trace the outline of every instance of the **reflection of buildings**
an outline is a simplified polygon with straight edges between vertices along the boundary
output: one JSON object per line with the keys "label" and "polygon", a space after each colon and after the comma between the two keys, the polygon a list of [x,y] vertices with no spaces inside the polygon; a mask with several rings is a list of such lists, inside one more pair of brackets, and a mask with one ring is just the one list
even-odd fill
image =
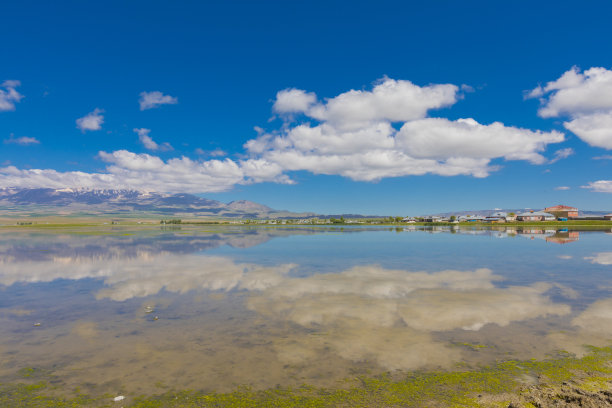
{"label": "reflection of buildings", "polygon": [[557,231],[554,235],[546,237],[546,241],[560,244],[564,244],[576,241],[579,239],[579,231]]}
{"label": "reflection of buildings", "polygon": [[534,235],[544,235],[553,234],[557,231],[555,230],[547,230],[536,228],[526,228],[522,229],[520,229],[516,232],[519,234]]}
{"label": "reflection of buildings", "polygon": [[546,239],[551,236],[552,236],[557,232],[556,229],[552,229],[530,228],[521,228],[516,230],[516,234],[519,236],[524,236],[529,238],[533,240],[534,238],[542,239]]}
{"label": "reflection of buildings", "polygon": [[498,226],[491,228],[471,228],[455,226],[413,226],[402,229],[405,231],[422,231],[430,233],[439,233],[443,232],[468,235],[482,235],[497,238],[510,238],[516,236],[527,238],[532,240],[541,239],[547,242],[563,244],[573,242],[579,240],[579,231],[570,231],[563,229],[530,227],[502,226]]}
{"label": "reflection of buildings", "polygon": [[553,229],[527,228],[521,228],[516,230],[517,235],[526,237],[532,239],[542,239],[548,242],[562,244],[573,242],[579,239],[579,231],[569,231],[566,229],[557,230]]}

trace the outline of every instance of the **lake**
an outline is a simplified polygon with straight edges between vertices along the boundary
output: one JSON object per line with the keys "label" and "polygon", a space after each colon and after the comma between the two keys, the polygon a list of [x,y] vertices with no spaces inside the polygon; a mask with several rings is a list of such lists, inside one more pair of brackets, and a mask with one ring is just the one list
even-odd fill
{"label": "lake", "polygon": [[25,373],[34,369],[61,391],[78,389],[93,394],[152,395],[176,388],[226,392],[246,384],[254,389],[297,386],[341,387],[346,378],[418,371],[478,368],[505,359],[541,359],[566,352],[581,356],[585,345],[608,346],[612,338],[612,231],[589,231],[497,228],[313,226],[242,227],[236,226],[115,227],[101,228],[25,228],[0,230],[0,377],[3,383],[23,380]]}

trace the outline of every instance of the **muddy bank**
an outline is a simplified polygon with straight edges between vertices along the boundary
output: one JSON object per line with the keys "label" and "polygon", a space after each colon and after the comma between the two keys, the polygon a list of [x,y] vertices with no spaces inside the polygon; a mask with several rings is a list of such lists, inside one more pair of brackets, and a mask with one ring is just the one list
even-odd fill
{"label": "muddy bank", "polygon": [[612,406],[612,380],[597,380],[595,387],[592,382],[584,381],[579,383],[571,382],[565,382],[560,385],[554,385],[550,384],[537,386],[532,386],[521,390],[518,394],[511,397],[514,401],[509,404],[507,408],[514,408],[533,407],[542,408],[555,407],[572,408],[576,407],[589,408],[596,408]]}

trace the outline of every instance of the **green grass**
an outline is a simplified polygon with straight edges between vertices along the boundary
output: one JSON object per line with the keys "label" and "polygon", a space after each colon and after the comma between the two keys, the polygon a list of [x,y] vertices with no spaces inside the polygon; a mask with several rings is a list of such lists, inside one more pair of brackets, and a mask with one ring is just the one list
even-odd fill
{"label": "green grass", "polygon": [[311,224],[294,223],[288,222],[284,224],[249,223],[237,224],[233,224],[226,220],[209,220],[195,221],[183,220],[177,224],[159,224],[159,222],[150,220],[140,223],[130,220],[123,220],[117,224],[110,224],[106,218],[102,218],[98,221],[76,222],[65,222],[67,223],[54,222],[44,223],[40,222],[20,221],[18,220],[14,222],[28,222],[28,224],[22,225],[2,225],[0,228],[27,228],[31,229],[42,228],[48,229],[57,228],[82,227],[123,227],[127,226],[150,227],[192,225],[215,225],[230,226],[269,227],[300,226],[306,227],[317,226],[364,226],[371,225],[404,226],[474,226],[492,228],[515,227],[551,226],[558,227],[607,227],[612,228],[612,220],[580,220],[558,221],[518,221],[502,223],[470,222],[450,223],[452,222],[420,222],[410,223],[369,220],[357,223]]}
{"label": "green grass", "polygon": [[[212,407],[237,408],[276,407],[280,408],[315,407],[474,407],[480,406],[478,395],[511,395],[508,393],[519,393],[521,385],[519,378],[528,375],[545,380],[548,386],[579,378],[585,390],[595,390],[605,388],[612,377],[612,347],[595,348],[591,346],[589,353],[581,359],[564,352],[557,358],[541,361],[505,361],[479,370],[459,371],[416,372],[399,379],[386,375],[375,377],[362,377],[346,380],[347,388],[319,388],[306,385],[294,388],[280,388],[265,390],[256,390],[246,387],[241,387],[230,393],[207,393],[190,390],[173,391],[153,396],[142,396],[126,400],[119,404],[112,401],[112,395],[93,397],[75,391],[70,398],[52,396],[58,392],[45,382],[0,384],[0,407],[107,407],[158,408],[174,407],[179,408]],[[25,379],[37,371],[32,369],[22,369]],[[507,402],[502,401],[500,406],[507,406]]]}

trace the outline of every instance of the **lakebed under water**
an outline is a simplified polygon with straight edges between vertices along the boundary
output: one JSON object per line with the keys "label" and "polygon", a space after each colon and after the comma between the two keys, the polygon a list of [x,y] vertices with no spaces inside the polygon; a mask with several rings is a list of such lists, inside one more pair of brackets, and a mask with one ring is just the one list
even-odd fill
{"label": "lakebed under water", "polygon": [[544,359],[564,351],[580,356],[586,352],[584,345],[605,346],[612,342],[612,234],[607,231],[577,231],[518,228],[382,227],[253,227],[205,226],[108,228],[6,229],[0,232],[0,383],[21,382],[30,369],[51,380],[57,390],[82,390],[90,394],[154,395],[173,389],[194,389],[206,392],[226,392],[245,385],[258,389],[308,385],[340,389],[347,378],[435,370],[475,369],[504,360]]}

